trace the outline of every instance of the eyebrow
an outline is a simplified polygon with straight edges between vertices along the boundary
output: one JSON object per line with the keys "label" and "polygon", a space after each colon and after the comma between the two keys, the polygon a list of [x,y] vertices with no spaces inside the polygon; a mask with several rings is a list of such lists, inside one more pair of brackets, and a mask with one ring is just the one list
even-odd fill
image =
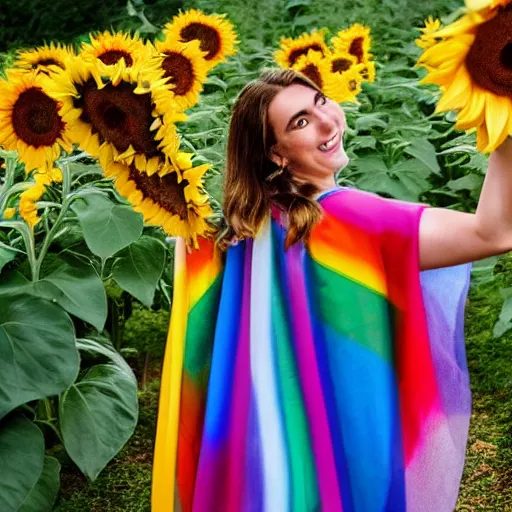
{"label": "eyebrow", "polygon": [[[303,109],[292,116],[287,124],[285,131],[288,131],[291,127],[292,123],[298,118],[309,113],[308,110]],[[323,95],[322,93],[318,91],[315,95],[313,105],[314,103],[315,106],[318,101]]]}

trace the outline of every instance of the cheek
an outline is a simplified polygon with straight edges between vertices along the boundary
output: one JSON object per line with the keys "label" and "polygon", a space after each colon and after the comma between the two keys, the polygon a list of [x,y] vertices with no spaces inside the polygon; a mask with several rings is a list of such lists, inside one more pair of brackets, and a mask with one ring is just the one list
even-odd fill
{"label": "cheek", "polygon": [[306,158],[311,155],[312,151],[316,148],[317,142],[317,138],[312,130],[303,129],[300,133],[296,133],[292,141],[290,141],[289,150],[291,154],[291,159],[302,160]]}

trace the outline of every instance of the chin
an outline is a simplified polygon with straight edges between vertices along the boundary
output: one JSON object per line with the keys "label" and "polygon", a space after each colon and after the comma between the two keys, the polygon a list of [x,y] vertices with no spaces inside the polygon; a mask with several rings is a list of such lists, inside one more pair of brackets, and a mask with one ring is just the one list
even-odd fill
{"label": "chin", "polygon": [[348,165],[349,161],[349,158],[345,152],[343,150],[343,152],[340,156],[337,162],[336,170],[337,174],[339,172]]}

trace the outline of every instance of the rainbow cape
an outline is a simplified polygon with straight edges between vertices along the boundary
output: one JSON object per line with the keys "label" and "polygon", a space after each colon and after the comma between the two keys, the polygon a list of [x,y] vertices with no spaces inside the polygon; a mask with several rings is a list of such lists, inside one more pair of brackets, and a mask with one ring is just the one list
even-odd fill
{"label": "rainbow cape", "polygon": [[162,377],[153,473],[152,512],[190,511],[199,512],[313,512],[451,512],[455,506],[463,466],[470,411],[470,394],[463,340],[463,314],[469,280],[469,265],[419,273],[418,232],[423,206],[384,199],[374,195],[350,189],[337,189],[319,198],[325,217],[314,229],[307,247],[299,243],[284,252],[285,230],[275,212],[255,239],[241,242],[221,255],[210,241],[202,241],[200,249],[189,253],[181,240],[177,242],[172,315]]}

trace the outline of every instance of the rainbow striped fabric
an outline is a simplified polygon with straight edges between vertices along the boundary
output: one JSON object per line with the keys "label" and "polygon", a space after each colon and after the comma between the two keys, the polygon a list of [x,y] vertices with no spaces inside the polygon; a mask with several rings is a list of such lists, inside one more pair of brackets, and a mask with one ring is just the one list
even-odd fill
{"label": "rainbow striped fabric", "polygon": [[162,379],[153,475],[152,512],[188,511],[201,512],[313,512],[451,512],[455,506],[463,465],[470,410],[470,395],[463,340],[463,313],[469,278],[469,265],[420,273],[418,263],[418,232],[422,206],[394,201],[351,189],[337,189],[319,198],[325,217],[314,229],[306,249],[301,243],[284,252],[285,230],[275,214],[254,240],[247,240],[229,249],[224,260],[210,242],[202,241],[199,250],[188,253],[180,240],[176,248],[174,300]]}

